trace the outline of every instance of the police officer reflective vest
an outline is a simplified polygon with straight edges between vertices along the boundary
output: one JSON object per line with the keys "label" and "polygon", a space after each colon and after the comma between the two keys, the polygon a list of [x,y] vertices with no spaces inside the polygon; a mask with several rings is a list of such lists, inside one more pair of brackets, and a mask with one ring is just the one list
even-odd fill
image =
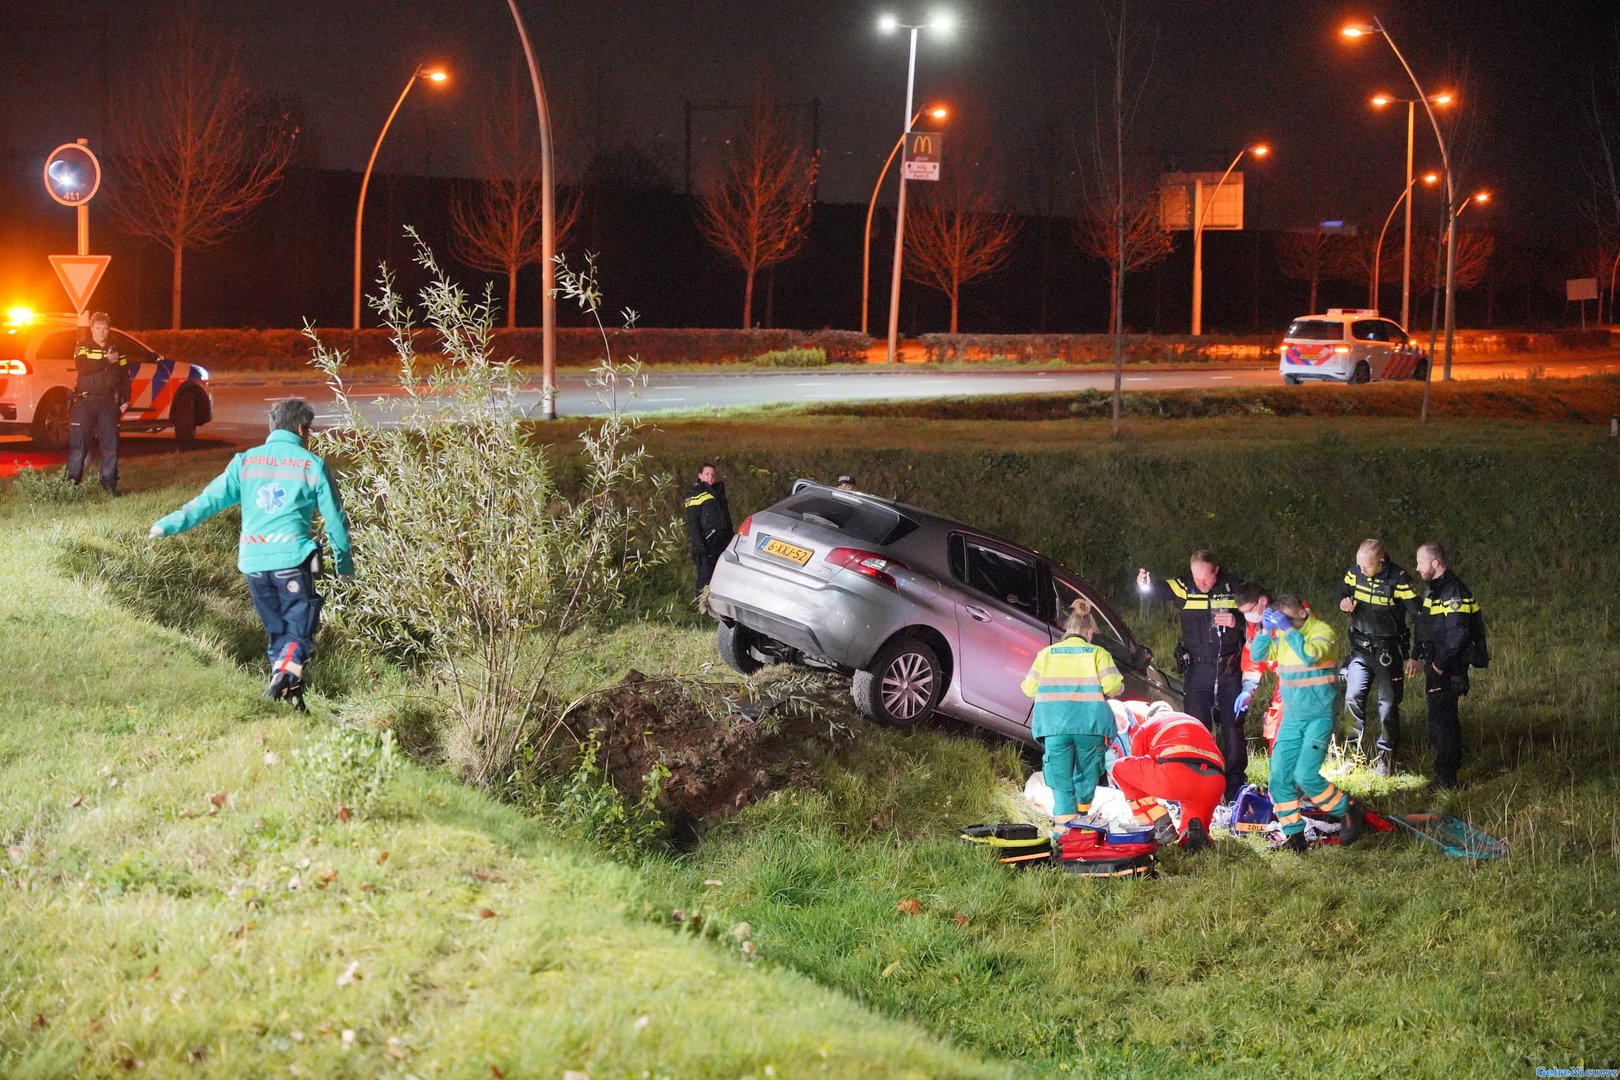
{"label": "police officer reflective vest", "polygon": [[1406,571],[1387,561],[1374,576],[1368,577],[1357,567],[1349,568],[1339,589],[1339,599],[1351,598],[1356,602],[1351,614],[1350,639],[1352,647],[1360,651],[1376,649],[1397,649],[1404,655],[1410,652],[1410,631],[1407,619],[1409,612],[1415,621],[1421,613],[1422,605]]}

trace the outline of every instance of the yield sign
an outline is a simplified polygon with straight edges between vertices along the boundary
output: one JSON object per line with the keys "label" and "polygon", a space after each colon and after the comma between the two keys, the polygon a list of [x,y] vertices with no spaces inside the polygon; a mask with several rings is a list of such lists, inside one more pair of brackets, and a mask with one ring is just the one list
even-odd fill
{"label": "yield sign", "polygon": [[48,258],[64,288],[75,312],[82,312],[88,307],[90,299],[110,261],[110,255],[50,255]]}

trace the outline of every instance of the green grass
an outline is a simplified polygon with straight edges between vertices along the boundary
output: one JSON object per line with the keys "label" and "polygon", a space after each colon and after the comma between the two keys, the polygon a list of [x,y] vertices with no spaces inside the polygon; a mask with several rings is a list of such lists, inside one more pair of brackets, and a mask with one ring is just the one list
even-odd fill
{"label": "green grass", "polygon": [[[823,753],[810,785],[780,791],[712,831],[690,852],[617,867],[563,846],[541,826],[429,772],[409,767],[383,814],[343,824],[311,808],[287,767],[320,726],[265,709],[228,630],[243,613],[162,628],[134,617],[85,576],[185,490],[63,507],[0,505],[11,543],[0,568],[32,589],[0,603],[0,633],[34,697],[0,706],[1,831],[25,854],[8,864],[0,923],[0,1073],[113,1072],[126,1053],[177,1071],[193,1043],[210,1047],[199,1068],[233,1075],[285,1069],[487,1074],[486,1061],[513,1076],[582,1067],[594,1076],[804,1073],[962,1075],[1000,1066],[1025,1075],[1503,1074],[1548,1065],[1612,1066],[1620,1052],[1610,975],[1620,944],[1620,817],[1613,804],[1620,726],[1616,457],[1599,430],[1543,422],[1272,418],[1134,422],[1116,443],[1102,422],[792,416],[660,423],[653,449],[680,476],[706,458],[719,461],[738,517],[775,500],[795,476],[858,475],[864,488],[937,509],[1040,547],[1095,580],[1162,656],[1175,635],[1167,612],[1140,619],[1131,582],[1137,565],[1179,571],[1193,546],[1213,546],[1231,565],[1324,606],[1362,536],[1381,535],[1403,565],[1420,539],[1441,539],[1487,611],[1494,659],[1463,706],[1469,790],[1434,802],[1418,793],[1427,754],[1420,692],[1409,693],[1403,773],[1385,781],[1336,762],[1345,785],[1391,810],[1448,809],[1511,843],[1511,858],[1474,867],[1394,836],[1294,859],[1227,837],[1204,857],[1168,853],[1158,880],[1115,882],[1005,871],[954,838],[959,825],[1015,814],[1026,767],[1011,749],[957,736],[860,728],[853,748]],[[667,618],[628,621],[581,652],[558,689],[568,697],[634,667],[649,673],[714,665],[707,623],[686,608],[676,572],[661,582]],[[748,921],[760,960],[745,965],[731,937],[698,941],[670,930],[675,909],[723,929]],[[221,537],[183,542],[200,565],[230,558]],[[184,458],[188,487],[219,462]],[[331,868],[339,875],[325,887],[284,888]],[[358,960],[366,981],[339,989],[336,976]],[[404,1039],[410,1062],[385,1057],[388,1036]],[[230,799],[212,816],[205,796],[222,789]]]}
{"label": "green grass", "polygon": [[[0,644],[9,663],[0,713],[0,954],[0,1074],[15,1078],[121,1074],[139,1064],[155,1075],[250,1076],[281,1075],[558,1075],[571,1068],[603,1076],[863,1075],[1002,1075],[903,1021],[882,1017],[767,958],[748,963],[731,937],[701,940],[666,927],[638,874],[562,843],[542,826],[432,771],[406,766],[378,815],[344,821],[305,795],[297,756],[332,723],[322,703],[307,721],[259,700],[261,674],[238,671],[229,651],[135,617],[109,594],[58,570],[64,548],[110,534],[136,545],[142,526],[183,494],[170,490],[48,511],[12,498],[0,503],[0,525],[8,535],[0,570],[13,585],[0,603]],[[132,488],[151,484],[134,466]],[[339,985],[353,964],[361,979]]]}

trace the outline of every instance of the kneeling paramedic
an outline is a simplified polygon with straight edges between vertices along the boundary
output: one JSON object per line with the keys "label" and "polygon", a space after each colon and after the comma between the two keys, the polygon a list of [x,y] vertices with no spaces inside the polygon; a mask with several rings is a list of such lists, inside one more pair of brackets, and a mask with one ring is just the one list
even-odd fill
{"label": "kneeling paramedic", "polygon": [[1059,836],[1088,812],[1104,762],[1105,748],[1115,732],[1115,721],[1106,699],[1120,695],[1124,682],[1109,652],[1088,640],[1097,633],[1090,602],[1077,598],[1066,619],[1064,639],[1039,651],[1022,685],[1023,692],[1034,700],[1031,721],[1032,733],[1043,748],[1043,775],[1053,794],[1052,815]]}
{"label": "kneeling paramedic", "polygon": [[267,632],[271,680],[264,696],[293,702],[303,709],[304,668],[314,654],[314,641],[323,599],[315,589],[321,547],[313,535],[313,514],[319,508],[338,576],[353,575],[349,535],[339,493],[325,462],[305,448],[315,416],[307,402],[295,398],[278,401],[269,412],[270,435],[264,444],[240,454],[196,498],[151,526],[150,536],[155,539],[186,531],[238,504],[243,512],[237,565],[246,578],[255,607]]}
{"label": "kneeling paramedic", "polygon": [[1250,657],[1257,662],[1272,660],[1277,663],[1284,705],[1283,716],[1270,762],[1270,796],[1284,835],[1283,847],[1302,854],[1306,849],[1302,798],[1322,813],[1345,822],[1339,843],[1346,846],[1359,840],[1366,824],[1363,807],[1321,774],[1334,723],[1338,683],[1335,634],[1330,626],[1310,612],[1298,596],[1280,596],[1262,615],[1262,628],[1249,644]]}
{"label": "kneeling paramedic", "polygon": [[[1177,841],[1189,850],[1200,850],[1208,845],[1210,819],[1225,790],[1224,761],[1209,730],[1196,717],[1174,711],[1170,705],[1158,701],[1146,709],[1146,719],[1131,732],[1129,756],[1117,758],[1111,765],[1112,784],[1124,794],[1138,820],[1153,826],[1156,838],[1162,845]],[[1179,833],[1161,799],[1177,802],[1182,807]]]}

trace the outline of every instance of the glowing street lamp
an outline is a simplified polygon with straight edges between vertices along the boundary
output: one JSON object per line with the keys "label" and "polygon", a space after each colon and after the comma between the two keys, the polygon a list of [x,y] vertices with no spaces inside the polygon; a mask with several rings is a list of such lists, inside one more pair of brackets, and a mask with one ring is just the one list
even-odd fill
{"label": "glowing street lamp", "polygon": [[1219,191],[1246,153],[1258,158],[1267,156],[1271,150],[1266,144],[1257,144],[1240,149],[1206,199],[1203,195],[1202,181],[1194,181],[1194,218],[1193,241],[1194,251],[1191,335],[1200,336],[1202,332],[1202,234],[1205,222],[1205,210],[1208,204],[1214,200]]}
{"label": "glowing street lamp", "polygon": [[1396,211],[1405,203],[1408,232],[1403,283],[1402,327],[1409,331],[1408,311],[1410,262],[1410,228],[1411,206],[1410,193],[1418,181],[1431,186],[1439,182],[1440,176],[1435,172],[1428,172],[1418,179],[1409,179],[1402,193],[1391,207],[1380,233],[1372,265],[1368,307],[1378,308],[1378,294],[1381,282],[1381,249],[1384,237]]}
{"label": "glowing street lamp", "polygon": [[399,96],[380,131],[364,173],[360,190],[355,221],[354,240],[352,317],[352,328],[359,331],[361,318],[362,226],[364,209],[370,176],[385,136],[393,120],[411,89],[419,79],[442,85],[448,78],[446,72],[438,68],[418,65]]}
{"label": "glowing street lamp", "polygon": [[1449,211],[1455,199],[1454,176],[1449,159],[1449,151],[1436,119],[1433,107],[1434,101],[1426,93],[1400,51],[1381,22],[1375,17],[1371,23],[1347,25],[1340,30],[1343,36],[1352,40],[1375,34],[1382,36],[1406,72],[1431,123],[1441,154],[1448,212],[1447,261],[1445,276],[1445,312],[1446,332],[1445,355],[1445,378],[1450,378],[1454,336],[1455,251],[1454,238],[1455,218]]}
{"label": "glowing street lamp", "polygon": [[[907,183],[903,170],[898,191],[886,361],[893,364],[897,356],[899,306],[901,289]],[[885,14],[879,18],[879,29],[887,34],[903,29],[909,31],[908,73],[905,110],[906,130],[909,131],[913,118],[914,82],[918,31],[929,28],[937,33],[949,33],[955,26],[954,18],[947,12],[935,12],[926,24],[903,24],[893,14]]]}
{"label": "glowing street lamp", "polygon": [[866,219],[863,244],[862,305],[860,330],[863,335],[868,334],[868,324],[870,281],[870,252],[871,230],[877,198],[889,168],[902,145],[909,130],[925,112],[930,118],[942,121],[948,117],[948,110],[941,105],[930,109],[920,110],[912,116],[907,128],[896,141],[887,158],[874,187]]}
{"label": "glowing street lamp", "polygon": [[[1387,94],[1380,93],[1371,98],[1371,105],[1381,108],[1394,103],[1404,103],[1408,105],[1406,159],[1406,190],[1410,191],[1413,185],[1413,161],[1415,109],[1418,99],[1397,98]],[[1401,325],[1409,328],[1412,218],[1411,202],[1407,200],[1404,229]],[[1442,93],[1427,99],[1435,105],[1448,106],[1455,100],[1452,94]],[[1373,273],[1374,281],[1374,299],[1369,306],[1377,307],[1376,292],[1379,267],[1375,264]]]}

